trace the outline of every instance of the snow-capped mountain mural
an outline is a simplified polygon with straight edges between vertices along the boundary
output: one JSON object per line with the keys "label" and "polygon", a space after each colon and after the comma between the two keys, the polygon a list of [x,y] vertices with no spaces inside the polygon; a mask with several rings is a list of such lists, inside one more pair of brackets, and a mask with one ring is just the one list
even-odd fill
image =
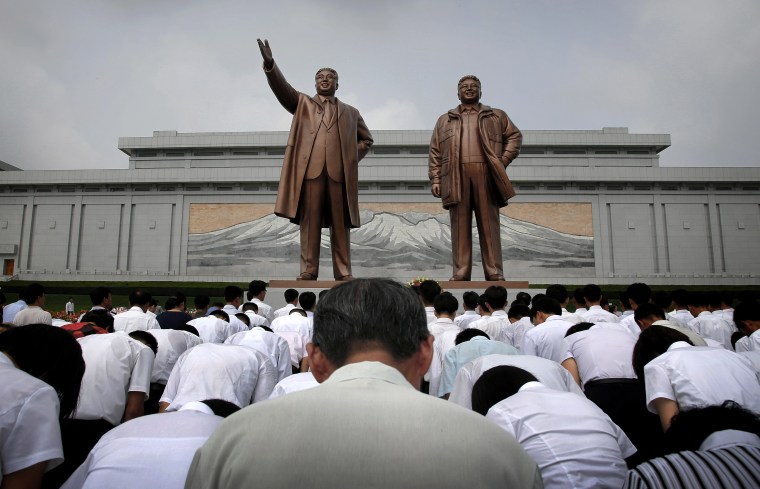
{"label": "snow-capped mountain mural", "polygon": [[[403,279],[420,275],[441,279],[449,278],[451,270],[451,253],[449,219],[447,214],[431,214],[420,212],[393,213],[361,210],[362,227],[351,232],[351,255],[354,276],[385,276]],[[298,275],[300,250],[298,226],[271,214],[261,218],[219,230],[190,235],[188,246],[188,274],[206,275],[213,268],[215,274],[266,276],[272,278],[293,278]],[[594,260],[593,237],[572,235],[502,215],[500,225],[506,276],[563,276],[581,273],[586,269],[593,274]],[[332,278],[331,256],[329,246],[329,229],[323,231],[320,276],[328,280]],[[482,277],[477,229],[473,227],[473,280]]]}

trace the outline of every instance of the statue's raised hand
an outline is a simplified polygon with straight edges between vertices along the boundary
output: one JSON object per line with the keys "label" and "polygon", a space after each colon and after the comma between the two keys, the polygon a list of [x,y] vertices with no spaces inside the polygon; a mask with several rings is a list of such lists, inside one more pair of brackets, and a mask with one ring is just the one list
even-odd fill
{"label": "statue's raised hand", "polygon": [[267,40],[262,41],[261,39],[257,39],[261,54],[264,61],[264,65],[265,69],[270,70],[273,66],[274,62],[271,49]]}

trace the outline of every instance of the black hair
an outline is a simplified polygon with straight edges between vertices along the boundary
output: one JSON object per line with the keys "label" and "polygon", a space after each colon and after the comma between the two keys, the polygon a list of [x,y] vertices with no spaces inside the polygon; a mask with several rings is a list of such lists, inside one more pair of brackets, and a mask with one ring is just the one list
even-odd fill
{"label": "black hair", "polygon": [[343,366],[351,353],[371,348],[381,347],[398,360],[407,359],[419,350],[421,343],[429,337],[426,313],[414,291],[393,280],[375,278],[373,279],[356,279],[338,284],[319,302],[314,318],[312,343],[321,350],[327,359],[337,367]]}
{"label": "black hair", "polygon": [[480,336],[485,337],[490,340],[490,336],[483,331],[476,328],[467,328],[458,333],[455,338],[455,346],[468,341],[475,337]]}
{"label": "black hair", "polygon": [[708,305],[713,309],[721,309],[722,301],[721,293],[717,291],[707,291],[706,294],[706,300]]}
{"label": "black hair", "polygon": [[168,298],[165,302],[164,307],[165,310],[170,310],[175,308],[178,307],[181,302],[179,302],[178,298],[174,296]]}
{"label": "black hair", "polygon": [[668,310],[671,306],[673,302],[671,293],[667,291],[660,290],[653,292],[652,297],[652,302],[664,310]]}
{"label": "black hair", "polygon": [[641,332],[633,350],[632,359],[633,369],[640,381],[644,382],[644,366],[657,357],[666,352],[671,345],[676,342],[683,341],[693,346],[693,344],[686,335],[674,329],[669,327],[654,325]]}
{"label": "black hair", "polygon": [[131,306],[137,306],[141,308],[149,304],[152,299],[152,295],[139,289],[137,289],[130,293],[128,299]]}
{"label": "black hair", "polygon": [[573,298],[576,305],[577,306],[585,306],[586,302],[585,303],[585,299],[583,296],[583,288],[578,287],[580,288],[576,288],[573,292]]}
{"label": "black hair", "polygon": [[760,418],[754,413],[744,408],[733,401],[725,401],[721,406],[716,405],[686,410],[680,412],[672,418],[671,425],[665,434],[664,439],[667,452],[671,453],[685,451],[697,451],[708,436],[717,431],[730,430],[735,430],[747,432],[760,436]]}
{"label": "black hair", "polygon": [[235,285],[228,285],[224,290],[224,298],[227,303],[231,303],[238,298],[242,298],[243,294],[243,289]]}
{"label": "black hair", "polygon": [[731,345],[734,350],[736,349],[736,343],[743,338],[747,336],[742,330],[733,332],[730,338]]}
{"label": "black hair", "polygon": [[535,304],[543,299],[547,298],[546,294],[542,293],[538,293],[534,295],[531,300],[531,305]]}
{"label": "black hair", "polygon": [[91,301],[94,306],[100,306],[104,300],[108,298],[111,292],[108,288],[101,286],[97,287],[90,292],[89,295]]}
{"label": "black hair", "polygon": [[250,319],[247,314],[243,312],[239,312],[235,314],[236,318],[244,323],[244,324],[250,328],[251,324]]}
{"label": "black hair", "polygon": [[588,322],[582,322],[574,325],[569,328],[564,336],[567,337],[576,333],[589,330],[595,324]]}
{"label": "black hair", "polygon": [[298,314],[304,317],[308,317],[308,316],[304,310],[300,308],[294,308],[289,311],[288,315],[293,314]]}
{"label": "black hair", "polygon": [[241,409],[240,407],[233,403],[225,400],[219,399],[205,399],[207,400],[199,401],[205,404],[213,411],[215,415],[225,418],[233,414]]}
{"label": "black hair", "polygon": [[220,309],[218,309],[213,311],[208,315],[214,316],[227,322],[231,322],[228,314],[224,311]]}
{"label": "black hair", "polygon": [[653,303],[646,303],[639,306],[634,312],[634,317],[635,321],[637,321],[651,317],[655,317],[659,320],[663,320],[666,319],[666,315],[663,309],[657,305]]}
{"label": "black hair", "polygon": [[246,302],[248,303],[243,304],[242,309],[243,312],[249,311],[253,311],[254,313],[258,313],[258,307],[256,303],[250,302]]}
{"label": "black hair", "polygon": [[594,284],[588,284],[582,288],[585,300],[586,298],[588,302],[600,302],[602,295],[602,290],[598,285]]}
{"label": "black hair", "polygon": [[147,331],[140,330],[136,330],[129,333],[129,335],[131,338],[144,344],[150,348],[153,352],[155,356],[156,353],[157,355],[158,345],[156,338],[151,334]]}
{"label": "black hair", "polygon": [[251,295],[251,297],[256,297],[262,292],[267,290],[267,283],[263,281],[259,280],[252,280],[248,286],[248,291]]}
{"label": "black hair", "polygon": [[459,307],[458,300],[449,292],[443,292],[436,297],[433,303],[433,306],[436,313],[454,315],[457,311]]}
{"label": "black hair", "polygon": [[28,305],[33,304],[40,297],[44,295],[44,286],[38,283],[33,283],[25,287],[20,294],[20,298]]}
{"label": "black hair", "polygon": [[479,293],[472,291],[468,291],[463,294],[463,302],[464,306],[468,309],[473,310],[478,306],[478,301]]}
{"label": "black hair", "polygon": [[481,309],[485,311],[489,310],[489,309],[486,303],[486,299],[485,294],[481,294],[478,298],[478,305]]}
{"label": "black hair", "polygon": [[687,305],[697,307],[707,307],[708,303],[707,297],[705,293],[700,291],[690,291],[687,296]]}
{"label": "black hair", "polygon": [[326,294],[328,293],[330,289],[324,289],[319,292],[318,297],[319,300],[322,300],[325,295]]}
{"label": "black hair", "polygon": [[289,288],[284,291],[284,297],[285,301],[289,304],[296,300],[299,296],[299,292],[295,289]]}
{"label": "black hair", "polygon": [[420,283],[419,288],[419,293],[421,298],[423,302],[426,306],[430,306],[434,304],[435,299],[441,292],[441,288],[437,281],[433,280],[425,280]]}
{"label": "black hair", "polygon": [[311,311],[316,304],[317,300],[316,293],[307,291],[300,294],[298,299],[301,307],[306,311]]}
{"label": "black hair", "polygon": [[59,418],[70,417],[76,409],[85,368],[81,347],[72,334],[58,327],[40,324],[34,324],[7,330],[0,335],[0,350],[9,355],[21,370],[49,384],[58,394],[60,401]]}
{"label": "black hair", "polygon": [[630,303],[628,294],[625,292],[621,292],[619,295],[619,300],[621,304],[621,305],[624,309],[629,310],[631,309],[631,305]]}
{"label": "black hair", "polygon": [[498,285],[488,286],[484,293],[487,302],[493,310],[503,309],[507,305],[508,294],[506,288],[502,286]]}
{"label": "black hair", "polygon": [[530,317],[531,310],[529,306],[521,303],[518,303],[511,306],[507,313],[508,318],[520,319],[524,317]]}
{"label": "black hair", "polygon": [[114,317],[107,311],[103,309],[96,309],[86,312],[82,317],[81,322],[92,323],[102,328],[106,329],[109,333],[114,331]]}
{"label": "black hair", "polygon": [[196,308],[197,309],[201,309],[201,310],[205,309],[209,306],[210,302],[210,296],[201,294],[194,297],[194,304]]}
{"label": "black hair", "polygon": [[197,329],[192,325],[188,324],[184,324],[179,326],[175,329],[187,332],[195,335],[196,336],[200,337],[200,335]]}
{"label": "black hair", "polygon": [[516,300],[526,305],[530,304],[532,299],[531,295],[527,292],[521,291],[516,294]]}
{"label": "black hair", "polygon": [[628,296],[629,300],[633,300],[637,305],[637,307],[648,302],[651,297],[651,288],[647,284],[643,283],[633,283],[627,287],[626,292]]}
{"label": "black hair", "polygon": [[732,307],[734,302],[735,296],[735,294],[731,291],[722,291],[720,294],[721,297],[721,301],[722,305],[725,305],[729,307]]}
{"label": "black hair", "polygon": [[760,321],[760,303],[753,301],[749,301],[747,302],[743,302],[737,305],[733,313],[733,320],[738,328],[746,333],[747,331],[744,322],[747,321]]}
{"label": "black hair", "polygon": [[0,290],[0,306],[4,305],[5,304],[7,299],[6,298],[5,294],[3,294]]}
{"label": "black hair", "polygon": [[687,305],[688,299],[688,291],[684,289],[677,289],[671,292],[671,298],[676,307],[685,308],[688,304]]}
{"label": "black hair", "polygon": [[491,407],[505,399],[517,393],[522,386],[528,382],[537,381],[537,378],[529,372],[518,367],[506,365],[500,365],[485,371],[475,383],[472,390],[472,409],[477,412],[485,416]]}
{"label": "black hair", "polygon": [[549,313],[556,315],[562,315],[562,310],[560,304],[554,299],[547,297],[545,297],[536,301],[535,301],[531,309],[530,315],[531,319],[535,318],[538,312]]}
{"label": "black hair", "polygon": [[[561,304],[568,300],[569,296],[567,289],[564,285],[560,284],[554,284],[546,287],[545,295],[556,300]],[[526,304],[530,306],[530,301]]]}

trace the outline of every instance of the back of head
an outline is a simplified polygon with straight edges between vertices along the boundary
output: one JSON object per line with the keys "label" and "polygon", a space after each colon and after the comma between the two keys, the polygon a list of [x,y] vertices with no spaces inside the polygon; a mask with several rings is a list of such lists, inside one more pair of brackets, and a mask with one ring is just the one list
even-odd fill
{"label": "back of head", "polygon": [[468,291],[463,294],[463,303],[465,307],[470,310],[475,310],[478,305],[478,301],[479,293],[472,291]]}
{"label": "back of head", "polygon": [[683,309],[687,307],[688,297],[688,291],[684,289],[678,289],[671,292],[671,298],[676,308]]}
{"label": "back of head", "polygon": [[531,303],[532,298],[530,294],[526,292],[522,291],[516,294],[516,296],[515,300],[526,305],[530,305]]}
{"label": "back of head", "polygon": [[578,287],[580,288],[576,288],[573,292],[573,299],[576,305],[576,307],[581,307],[585,306],[585,300],[583,294],[583,288]]}
{"label": "back of head", "polygon": [[226,322],[230,322],[230,319],[228,314],[220,309],[218,309],[213,311],[208,315],[214,316],[225,321]]}
{"label": "back of head", "polygon": [[634,312],[634,318],[637,322],[643,319],[652,319],[655,321],[663,320],[666,319],[664,310],[656,304],[652,303],[646,303],[639,306]]}
{"label": "back of head", "polygon": [[432,306],[434,303],[436,297],[441,294],[441,288],[437,281],[431,280],[426,280],[421,282],[419,288],[419,293],[421,298],[423,302],[426,306]]}
{"label": "back of head", "polygon": [[129,302],[131,306],[135,306],[143,308],[147,307],[151,300],[152,300],[152,296],[150,294],[139,289],[135,289],[129,296]]}
{"label": "back of head", "polygon": [[169,310],[177,308],[180,304],[180,303],[177,297],[173,296],[166,299],[164,306],[164,309],[168,311]]}
{"label": "back of head", "polygon": [[625,292],[621,292],[619,295],[619,299],[621,306],[622,310],[629,310],[631,309],[631,305],[628,296],[629,295]]}
{"label": "back of head", "polygon": [[258,307],[256,303],[250,302],[246,302],[242,307],[242,311],[244,312],[249,311],[253,311],[254,313],[258,313]]}
{"label": "back of head", "polygon": [[181,325],[176,328],[178,330],[187,332],[199,337],[200,337],[199,331],[193,325],[187,324],[183,324],[185,325]]}
{"label": "back of head", "polygon": [[652,295],[652,302],[664,310],[670,309],[672,302],[671,293],[667,291],[659,290],[661,291],[655,291]]}
{"label": "back of head", "polygon": [[426,314],[416,294],[410,289],[397,282],[387,279],[357,279],[336,285],[318,304],[314,321],[312,342],[336,368],[344,365],[350,354],[368,349],[383,348],[395,359],[402,360],[410,357],[419,349],[421,342],[429,336]]}
{"label": "back of head", "polygon": [[543,299],[547,298],[546,294],[542,293],[536,293],[532,298],[531,303],[531,307],[534,303],[535,304]]}
{"label": "back of head", "polygon": [[243,289],[235,285],[230,285],[224,288],[224,294],[225,302],[230,303],[234,301],[239,298],[242,300],[243,294]]}
{"label": "back of head", "polygon": [[749,331],[747,321],[760,322],[760,302],[752,301],[746,301],[748,302],[743,302],[737,305],[733,313],[733,320],[737,327],[746,333],[751,334],[754,330]]}
{"label": "back of head", "polygon": [[506,288],[502,286],[498,285],[494,285],[487,288],[484,293],[487,302],[490,306],[494,310],[504,309],[507,303],[508,298],[508,294]]}
{"label": "back of head", "polygon": [[213,412],[217,416],[224,418],[226,418],[232,414],[240,410],[240,407],[235,404],[225,400],[219,399],[208,399],[206,400],[200,401],[208,406]]}
{"label": "back of head", "polygon": [[317,298],[316,293],[307,291],[300,294],[298,298],[299,305],[306,311],[312,311],[316,304]]}
{"label": "back of head", "polygon": [[76,408],[85,367],[80,345],[70,333],[57,327],[39,324],[9,329],[0,335],[0,351],[9,355],[21,370],[47,383],[59,393],[61,418],[70,416]]}
{"label": "back of head", "polygon": [[86,312],[83,316],[81,320],[83,322],[92,323],[100,327],[105,329],[109,332],[113,332],[114,319],[112,315],[103,309],[97,309]]}
{"label": "back of head", "polygon": [[599,303],[602,297],[602,290],[598,285],[594,284],[588,284],[583,287],[583,293],[584,297],[588,302],[595,303]]}
{"label": "back of head", "polygon": [[299,315],[303,317],[307,317],[307,315],[305,311],[302,309],[297,307],[292,309],[288,312],[288,315]]}
{"label": "back of head", "polygon": [[299,296],[299,292],[295,289],[290,288],[290,289],[285,290],[284,294],[284,298],[287,304],[288,303],[292,303],[297,300]]}
{"label": "back of head", "polygon": [[458,309],[459,305],[458,300],[449,292],[444,292],[439,295],[434,299],[433,305],[435,312],[439,314],[455,315]]}
{"label": "back of head", "polygon": [[100,306],[106,298],[107,299],[111,294],[111,292],[108,288],[100,286],[102,287],[97,287],[90,292],[89,296],[91,300],[93,306]]}
{"label": "back of head", "polygon": [[21,292],[20,297],[27,305],[31,305],[35,303],[40,297],[44,295],[44,287],[40,284],[34,283],[25,287],[23,291]]}
{"label": "back of head", "polygon": [[251,325],[249,316],[243,312],[239,312],[235,314],[235,317],[246,325],[249,329]]}
{"label": "back of head", "polygon": [[565,337],[571,336],[573,334],[580,332],[589,330],[595,324],[588,322],[582,322],[574,325],[567,330]]}
{"label": "back of head", "polygon": [[551,315],[562,315],[562,310],[560,304],[554,299],[545,297],[537,301],[535,301],[531,309],[531,318],[535,318],[535,317],[538,312],[542,312]]}
{"label": "back of head", "polygon": [[512,305],[507,313],[508,318],[518,320],[524,317],[530,317],[531,310],[529,306],[519,303]]}
{"label": "back of head", "polygon": [[693,344],[686,335],[672,328],[661,326],[652,326],[642,331],[634,347],[632,358],[633,369],[639,379],[643,382],[644,376],[644,366],[657,357],[666,352],[673,343],[681,341],[693,345]]}
{"label": "back of head", "polygon": [[463,330],[456,335],[455,342],[455,346],[468,341],[478,336],[483,337],[490,340],[490,336],[483,331],[475,328],[468,328]]}
{"label": "back of head", "polygon": [[700,308],[707,307],[708,303],[707,297],[705,293],[700,291],[690,291],[687,296],[687,306]]}
{"label": "back of head", "polygon": [[633,283],[627,287],[626,292],[628,296],[629,301],[635,302],[637,307],[648,302],[651,297],[651,288],[647,284],[643,283]]}
{"label": "back of head", "polygon": [[699,450],[706,438],[715,432],[726,430],[738,430],[760,436],[760,418],[754,413],[743,408],[738,404],[732,401],[725,401],[721,406],[710,406],[682,411],[673,417],[670,428],[665,434],[665,443],[668,453]]}
{"label": "back of head", "polygon": [[[561,304],[563,304],[569,299],[569,295],[567,289],[564,285],[560,284],[554,284],[547,287],[545,294],[546,296],[554,299]],[[529,301],[526,305],[530,305]]]}
{"label": "back of head", "polygon": [[528,382],[537,381],[536,377],[530,373],[520,368],[513,366],[502,365],[490,369],[483,373],[473,386],[472,393],[472,409],[480,414],[485,416],[490,408],[503,400],[516,394],[522,386]]}
{"label": "back of head", "polygon": [[201,294],[203,295],[198,295],[194,297],[194,304],[196,309],[200,309],[201,310],[205,309],[209,306],[210,302],[210,296],[206,295]]}
{"label": "back of head", "polygon": [[158,345],[157,341],[153,335],[147,331],[140,330],[136,330],[129,333],[129,336],[133,339],[149,347],[153,352],[155,356],[158,350]]}
{"label": "back of head", "polygon": [[254,280],[249,283],[248,290],[252,297],[256,297],[262,292],[267,291],[267,283],[263,281],[259,280]]}
{"label": "back of head", "polygon": [[721,292],[712,290],[707,292],[706,293],[706,299],[707,303],[712,310],[717,310],[721,309],[722,299]]}

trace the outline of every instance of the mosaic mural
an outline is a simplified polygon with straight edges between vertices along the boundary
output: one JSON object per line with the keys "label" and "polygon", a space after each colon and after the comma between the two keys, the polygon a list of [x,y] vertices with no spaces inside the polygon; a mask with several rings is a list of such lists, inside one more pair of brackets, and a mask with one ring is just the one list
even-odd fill
{"label": "mosaic mural", "polygon": [[[299,227],[272,214],[273,206],[262,204],[192,204],[190,210],[187,273],[191,275],[219,274],[257,276],[272,279],[293,278],[298,275],[299,245]],[[351,232],[353,272],[355,276],[386,276],[404,280],[422,275],[438,279],[448,279],[451,269],[449,215],[438,204],[397,203],[393,204],[361,204],[361,227]],[[512,204],[502,210],[500,225],[506,278],[556,277],[594,274],[593,230],[591,204],[522,203]],[[320,278],[332,279],[328,230],[323,230]],[[473,280],[482,279],[477,229],[473,228]]]}

